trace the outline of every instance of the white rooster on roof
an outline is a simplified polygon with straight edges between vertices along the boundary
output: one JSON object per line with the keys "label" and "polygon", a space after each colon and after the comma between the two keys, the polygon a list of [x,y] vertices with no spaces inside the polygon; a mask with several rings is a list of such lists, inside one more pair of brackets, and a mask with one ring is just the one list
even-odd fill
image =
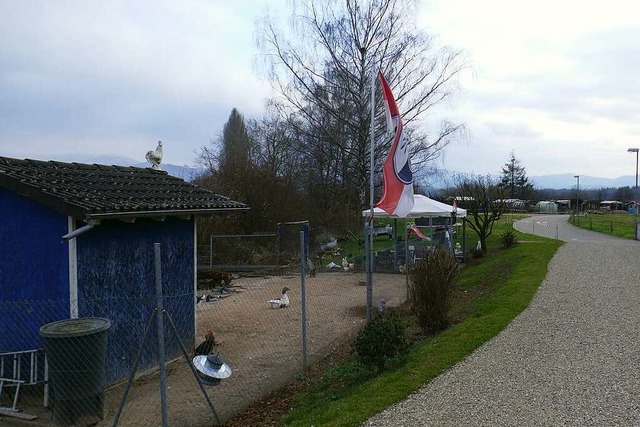
{"label": "white rooster on roof", "polygon": [[158,145],[156,149],[147,152],[146,156],[146,160],[152,165],[152,169],[160,170],[160,164],[163,156],[162,145],[163,145],[162,141],[158,141]]}

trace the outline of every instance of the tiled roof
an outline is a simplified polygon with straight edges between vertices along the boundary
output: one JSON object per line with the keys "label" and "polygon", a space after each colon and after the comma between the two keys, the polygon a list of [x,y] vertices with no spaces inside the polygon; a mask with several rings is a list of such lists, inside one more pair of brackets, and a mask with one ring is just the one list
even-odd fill
{"label": "tiled roof", "polygon": [[66,214],[85,219],[91,219],[161,215],[175,215],[247,210],[247,206],[168,174],[164,171],[145,168],[99,165],[95,164],[67,163],[54,161],[24,160],[0,157],[0,188],[5,188]]}

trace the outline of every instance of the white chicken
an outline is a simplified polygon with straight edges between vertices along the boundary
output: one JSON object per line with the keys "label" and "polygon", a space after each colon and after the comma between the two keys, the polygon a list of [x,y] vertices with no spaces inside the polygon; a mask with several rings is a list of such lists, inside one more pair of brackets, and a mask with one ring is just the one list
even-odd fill
{"label": "white chicken", "polygon": [[269,300],[269,302],[272,306],[273,307],[278,308],[277,306],[279,305],[279,308],[283,308],[287,307],[290,303],[288,295],[288,291],[291,290],[287,287],[282,288],[282,294],[280,298],[273,299]]}
{"label": "white chicken", "polygon": [[163,145],[162,141],[158,141],[158,145],[156,149],[147,152],[146,156],[146,160],[152,165],[152,169],[159,170],[163,155],[162,146]]}
{"label": "white chicken", "polygon": [[348,273],[349,268],[348,265],[349,264],[347,259],[345,256],[342,260],[342,266],[345,273]]}
{"label": "white chicken", "polygon": [[345,273],[346,274],[348,274],[351,270],[355,269],[355,264],[349,262],[347,257],[344,257],[342,260],[342,266]]}

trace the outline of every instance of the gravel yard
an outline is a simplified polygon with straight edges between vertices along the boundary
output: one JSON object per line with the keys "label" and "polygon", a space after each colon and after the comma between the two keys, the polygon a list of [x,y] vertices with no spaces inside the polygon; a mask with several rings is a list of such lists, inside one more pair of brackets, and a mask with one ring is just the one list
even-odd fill
{"label": "gravel yard", "polygon": [[[640,246],[637,242],[587,234],[582,230],[573,235],[568,224],[560,223],[560,239],[570,242],[561,248],[553,259],[546,278],[528,309],[516,318],[504,331],[461,362],[406,399],[370,419],[365,426],[543,426],[639,426],[640,422],[640,336],[637,329],[640,324]],[[544,221],[559,220],[548,215]]]}
{"label": "gravel yard", "polygon": [[[302,372],[301,289],[300,276],[243,277],[232,281],[235,291],[216,302],[200,302],[197,306],[197,344],[204,340],[204,336],[210,328],[219,344],[214,347],[231,367],[234,374],[216,387],[206,387],[220,418],[224,421],[275,390],[289,383]],[[365,322],[366,287],[362,285],[364,274],[333,272],[306,278],[308,362],[313,363],[328,355],[334,348],[350,340]],[[167,365],[167,392],[169,425],[173,427],[188,426],[212,426],[215,420],[187,364],[181,358]],[[138,376],[132,388],[120,421],[119,426],[156,426],[161,424],[159,381],[157,371]],[[380,300],[385,300],[387,306],[396,306],[405,301],[407,292],[405,276],[397,274],[374,274],[373,291],[374,310]],[[21,402],[24,412],[39,416],[35,421],[26,421],[0,416],[0,426],[50,426],[50,412],[42,408],[42,397],[25,395]],[[105,417],[97,426],[111,426],[125,387],[124,382],[106,390]],[[290,306],[282,309],[271,309],[268,300],[278,297],[285,286],[290,288]],[[11,405],[4,392],[0,405]]]}
{"label": "gravel yard", "polygon": [[[232,367],[233,375],[218,386],[207,388],[219,415],[224,420],[270,392],[288,383],[302,372],[301,307],[300,280],[298,275],[235,279],[232,284],[241,289],[214,303],[201,302],[197,305],[198,335],[197,342],[202,341],[207,330],[212,330],[219,344],[214,348]],[[327,355],[337,344],[351,338],[365,321],[365,307],[366,288],[358,283],[365,278],[360,274],[346,274],[338,272],[318,274],[315,278],[306,277],[308,348],[308,361],[312,363]],[[168,375],[169,425],[174,426],[211,426],[214,419],[187,365],[180,359],[170,365]],[[157,374],[137,381],[127,403],[121,425],[160,425],[159,396]],[[374,278],[374,305],[383,298],[390,307],[398,305],[406,299],[405,276],[376,274]],[[278,296],[284,286],[290,288],[291,305],[283,309],[270,309],[268,300]],[[123,390],[122,386],[112,389],[107,396],[109,413],[102,425],[109,425]]]}

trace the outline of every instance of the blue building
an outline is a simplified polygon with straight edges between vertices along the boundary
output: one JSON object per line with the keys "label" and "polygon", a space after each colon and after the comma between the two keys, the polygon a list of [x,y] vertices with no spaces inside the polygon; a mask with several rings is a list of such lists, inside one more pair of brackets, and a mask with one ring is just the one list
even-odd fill
{"label": "blue building", "polygon": [[[173,319],[185,345],[192,346],[195,338],[196,242],[196,215],[224,214],[248,210],[246,206],[157,170],[140,168],[0,158],[0,353],[37,349],[44,347],[39,332],[41,326],[53,321],[79,317],[105,317],[111,321],[107,353],[107,384],[127,376],[147,323],[155,308],[154,243],[160,243],[162,252],[162,281],[166,309]],[[155,345],[152,339],[141,360],[141,369],[155,365]],[[167,352],[170,357],[181,354],[177,341],[167,333]]]}

